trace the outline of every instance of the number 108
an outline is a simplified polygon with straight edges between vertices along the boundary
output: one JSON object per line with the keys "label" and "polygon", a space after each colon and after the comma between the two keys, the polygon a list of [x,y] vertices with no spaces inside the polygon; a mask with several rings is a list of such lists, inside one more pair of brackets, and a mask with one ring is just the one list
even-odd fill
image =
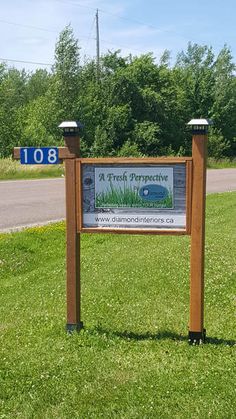
{"label": "number 108", "polygon": [[56,164],[59,162],[58,153],[58,148],[45,148],[47,147],[37,148],[30,147],[26,148],[21,148],[20,153],[20,158],[21,164]]}

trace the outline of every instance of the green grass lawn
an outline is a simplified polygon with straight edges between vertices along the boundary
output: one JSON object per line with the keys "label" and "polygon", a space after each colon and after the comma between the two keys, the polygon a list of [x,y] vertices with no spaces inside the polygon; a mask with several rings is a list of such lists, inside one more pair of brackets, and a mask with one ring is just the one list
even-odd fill
{"label": "green grass lawn", "polygon": [[205,300],[205,323],[208,339],[205,345],[189,346],[187,341],[189,309],[189,261],[190,241],[188,236],[179,237],[112,235],[82,235],[82,318],[86,328],[79,334],[66,335],[65,330],[65,235],[64,224],[37,228],[16,233],[0,235],[0,267],[1,289],[0,313],[1,323],[0,361],[1,369],[1,395],[0,418],[149,418],[235,418],[236,406],[236,329],[235,324],[236,294],[235,285],[236,275],[235,262],[236,232],[235,221],[236,193],[215,194],[207,197]]}
{"label": "green grass lawn", "polygon": [[29,179],[41,178],[58,177],[64,176],[64,168],[63,164],[53,165],[21,165],[19,161],[15,161],[10,158],[0,159],[0,180]]}

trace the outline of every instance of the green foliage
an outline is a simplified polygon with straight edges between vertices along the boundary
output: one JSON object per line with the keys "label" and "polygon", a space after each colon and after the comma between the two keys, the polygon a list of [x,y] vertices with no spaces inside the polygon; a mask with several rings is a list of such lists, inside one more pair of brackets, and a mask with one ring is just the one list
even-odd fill
{"label": "green foliage", "polygon": [[136,143],[132,143],[131,140],[127,140],[122,146],[119,151],[118,154],[119,157],[144,157],[144,155],[139,152],[138,146]]}
{"label": "green foliage", "polygon": [[233,146],[233,139],[236,135],[236,82],[235,73],[236,67],[232,60],[232,56],[230,50],[225,46],[220,52],[215,62],[215,82],[213,99],[212,114],[216,128],[220,130],[225,140],[229,141],[231,145],[228,149],[226,154],[222,155],[235,156],[236,154],[236,147]]}
{"label": "green foliage", "polygon": [[0,91],[0,157],[6,157],[10,155],[13,147],[17,144],[19,133],[19,127],[17,122],[19,109],[22,107],[27,100],[26,88],[27,78],[25,71],[19,71],[15,69],[11,69],[7,70],[3,65],[1,68]]}
{"label": "green foliage", "polygon": [[80,69],[79,59],[80,59],[78,42],[75,38],[71,27],[69,24],[61,33],[55,48],[55,63],[53,69],[54,79],[50,90],[50,94],[57,106],[57,112],[58,118],[69,120],[76,119],[76,108],[79,92],[79,82],[78,84]]}
{"label": "green foliage", "polygon": [[28,102],[34,101],[36,99],[41,96],[45,95],[48,90],[50,86],[51,76],[45,69],[38,69],[33,73],[29,75],[26,86],[27,96]]}
{"label": "green foliage", "polygon": [[149,155],[154,156],[159,154],[160,146],[160,141],[159,137],[160,129],[157,123],[152,122],[148,121],[143,121],[145,122],[136,123],[133,133],[133,141],[135,141],[141,153],[145,155]]}
{"label": "green foliage", "polygon": [[98,126],[96,129],[95,134],[95,140],[92,149],[92,154],[96,157],[106,156],[113,155],[113,145],[112,140],[108,135],[106,131],[102,127]]}
{"label": "green foliage", "polygon": [[199,118],[203,115],[207,115],[212,105],[212,96],[214,88],[214,73],[213,69],[214,65],[214,55],[211,48],[204,46],[200,46],[196,44],[192,45],[190,42],[186,53],[180,53],[177,59],[176,67],[180,69],[182,81],[184,87],[189,108],[194,110],[196,118]]}
{"label": "green foliage", "polygon": [[23,146],[44,146],[51,145],[51,146],[59,144],[58,132],[55,136],[55,129],[58,125],[58,118],[57,105],[55,101],[51,98],[48,92],[44,95],[40,96],[36,99],[25,106],[21,113],[22,132],[22,136],[24,140],[17,144]]}
{"label": "green foliage", "polygon": [[214,169],[234,168],[236,168],[236,158],[232,159],[228,158],[220,159],[215,159],[211,157],[209,157],[207,161],[207,168]]}
{"label": "green foliage", "polygon": [[211,47],[189,43],[186,51],[179,52],[175,66],[170,68],[170,52],[165,50],[158,64],[152,54],[122,57],[120,51],[110,52],[101,57],[100,64],[99,80],[97,79],[96,62],[88,59],[82,66],[80,62],[80,47],[70,25],[61,32],[55,47],[55,60],[51,73],[40,69],[31,74],[0,64],[0,157],[9,156],[15,145],[53,145],[60,144],[62,139],[61,134],[57,127],[62,120],[80,120],[84,125],[81,141],[81,152],[83,156],[143,155],[152,156],[172,154],[177,156],[180,151],[188,155],[191,153],[191,136],[186,129],[186,123],[193,118],[208,117],[214,120],[215,131],[211,132],[209,151],[209,155],[215,158],[233,158],[236,154],[236,89],[235,66],[230,49],[225,45],[216,57]]}
{"label": "green foliage", "polygon": [[72,27],[69,24],[60,34],[55,49],[55,57],[54,72],[67,84],[68,78],[72,78],[76,75],[80,68],[79,63],[79,49],[78,42],[74,36]]}
{"label": "green foliage", "polygon": [[221,131],[216,128],[212,128],[209,133],[208,152],[208,154],[212,157],[216,159],[220,159],[223,155],[226,155],[230,147],[229,141],[225,140],[221,132]]}

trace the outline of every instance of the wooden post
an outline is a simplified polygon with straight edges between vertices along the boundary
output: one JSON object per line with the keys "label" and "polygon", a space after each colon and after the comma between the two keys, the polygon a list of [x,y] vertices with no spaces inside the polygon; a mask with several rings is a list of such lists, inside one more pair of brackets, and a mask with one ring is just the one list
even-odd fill
{"label": "wooden post", "polygon": [[206,170],[207,148],[207,132],[206,128],[201,126],[199,130],[195,129],[193,132],[192,145],[193,171],[192,196],[191,236],[191,248],[190,271],[190,313],[189,336],[189,340],[190,344],[198,344],[205,341],[204,316],[204,256],[205,234],[205,211],[206,189]]}
{"label": "wooden post", "polygon": [[[64,138],[66,147],[68,150],[68,157],[64,157],[65,165],[65,177],[66,199],[66,277],[67,299],[67,321],[66,328],[69,333],[75,330],[78,331],[83,328],[83,324],[81,320],[81,301],[80,278],[80,233],[77,233],[77,207],[76,184],[76,158],[80,156],[80,140],[77,129],[71,129],[71,132],[64,130]],[[64,128],[67,123],[62,123],[60,127]]]}

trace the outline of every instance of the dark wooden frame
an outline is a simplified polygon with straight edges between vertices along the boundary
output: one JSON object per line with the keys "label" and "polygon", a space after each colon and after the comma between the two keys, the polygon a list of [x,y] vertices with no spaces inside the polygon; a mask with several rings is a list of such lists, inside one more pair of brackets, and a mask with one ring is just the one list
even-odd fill
{"label": "dark wooden frame", "polygon": [[[76,164],[77,182],[76,186],[77,192],[77,228],[79,233],[103,233],[126,234],[135,234],[168,235],[191,235],[191,202],[192,180],[192,157],[177,157],[173,158],[163,157],[160,158],[82,158],[76,159]],[[156,229],[128,228],[94,227],[83,227],[83,212],[82,203],[83,201],[82,196],[83,192],[82,187],[82,180],[81,176],[83,164],[133,164],[137,165],[150,164],[163,164],[165,165],[182,164],[186,164],[186,229]]]}

